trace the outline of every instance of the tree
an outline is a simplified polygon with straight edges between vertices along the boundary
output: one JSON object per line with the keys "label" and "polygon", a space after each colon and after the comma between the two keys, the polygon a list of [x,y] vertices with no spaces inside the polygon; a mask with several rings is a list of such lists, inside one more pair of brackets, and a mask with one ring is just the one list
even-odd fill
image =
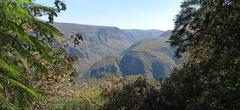
{"label": "tree", "polygon": [[239,108],[240,104],[240,73],[239,69],[240,63],[240,38],[239,40],[240,32],[240,0],[185,0],[181,6],[181,11],[176,20],[174,30],[169,42],[177,49],[176,55],[179,57],[183,56],[187,59],[182,69],[172,74],[170,78],[165,81],[162,87],[162,97],[169,109],[198,110],[208,109],[219,110],[235,110]]}
{"label": "tree", "polygon": [[[37,89],[36,81],[41,81],[41,79],[47,76],[48,80],[52,79],[52,80],[56,79],[56,76],[64,76],[63,74],[68,76],[72,76],[76,74],[76,72],[72,64],[75,59],[66,54],[63,50],[59,48],[51,49],[48,44],[50,43],[52,39],[61,39],[62,34],[54,27],[51,24],[55,16],[61,11],[67,9],[64,3],[58,0],[54,2],[55,6],[53,7],[44,6],[36,3],[31,0],[0,0],[0,67],[0,109],[28,109],[29,105],[36,105],[33,100],[39,98],[40,96]],[[48,22],[42,21],[36,18],[47,15],[50,20]]]}
{"label": "tree", "polygon": [[138,77],[138,78],[134,80],[130,80],[128,79],[122,82],[122,87],[120,86],[109,91],[105,92],[103,90],[103,97],[104,97],[109,101],[107,101],[102,109],[105,110],[149,110],[159,110],[160,108],[158,105],[158,98],[159,92],[157,88],[156,87],[156,83],[155,84],[152,82],[156,82],[153,80],[147,79],[146,78]]}

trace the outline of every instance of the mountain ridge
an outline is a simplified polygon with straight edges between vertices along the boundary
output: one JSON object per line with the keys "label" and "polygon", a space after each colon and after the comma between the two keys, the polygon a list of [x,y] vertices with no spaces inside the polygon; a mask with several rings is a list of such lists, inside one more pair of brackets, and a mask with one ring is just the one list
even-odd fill
{"label": "mountain ridge", "polygon": [[[121,29],[117,27],[111,26],[112,27],[106,26],[88,25],[72,23],[56,23],[53,25],[63,33],[65,41],[69,45],[64,49],[71,55],[80,57],[81,60],[78,62],[76,67],[80,73],[79,79],[83,79],[91,77],[96,77],[100,78],[108,73],[113,74],[120,74],[124,77],[130,75],[140,75],[157,79],[161,79],[169,76],[169,74],[176,66],[176,60],[174,56],[174,49],[166,42],[171,34],[171,31],[164,31],[153,29],[149,30],[129,29]],[[77,47],[73,44],[71,36],[75,34],[82,34],[83,39]]]}
{"label": "mountain ridge", "polygon": [[[83,24],[69,23],[61,23],[55,22],[54,25],[57,28],[63,33],[65,42],[69,45],[66,47],[66,51],[70,54],[74,56],[77,56],[81,58],[80,62],[78,64],[77,68],[79,72],[84,73],[97,61],[102,59],[107,56],[117,56],[128,48],[133,44],[141,40],[149,38],[157,37],[164,33],[164,31],[158,30],[141,30],[135,29],[127,30],[125,29],[121,30],[120,28],[112,26],[111,27],[107,26],[87,25]],[[81,34],[83,38],[83,41],[79,43],[81,44],[79,46],[75,47],[74,48],[73,39],[70,37],[75,34]],[[139,32],[144,34],[140,37],[138,36]]]}

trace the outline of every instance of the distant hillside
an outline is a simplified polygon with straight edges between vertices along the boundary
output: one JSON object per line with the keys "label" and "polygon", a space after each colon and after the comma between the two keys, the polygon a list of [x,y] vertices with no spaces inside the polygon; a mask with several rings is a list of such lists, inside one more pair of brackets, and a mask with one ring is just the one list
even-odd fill
{"label": "distant hillside", "polygon": [[[163,31],[159,30],[122,30],[116,27],[99,26],[89,25],[74,24],[68,23],[54,23],[54,26],[58,28],[64,35],[64,40],[65,38],[66,43],[68,43],[68,47],[66,47],[66,49],[71,55],[78,56],[82,59],[81,60],[78,65],[78,70],[83,73],[87,71],[94,63],[106,57],[107,56],[119,56],[120,54],[121,53],[127,49],[133,44],[141,40],[150,38],[157,37],[164,33]],[[83,35],[84,42],[83,40],[78,47],[74,47],[71,37],[71,35],[77,34],[79,33]]]}
{"label": "distant hillside", "polygon": [[122,31],[128,36],[129,41],[132,41],[130,42],[135,43],[147,38],[148,39],[156,37],[158,37],[164,33],[164,31],[156,30],[140,30],[132,29],[126,30],[126,29]]}
{"label": "distant hillside", "polygon": [[106,74],[110,73],[115,74],[113,73],[120,74],[121,74],[121,71],[119,66],[120,62],[120,57],[110,56],[108,57],[106,57],[101,60],[98,61],[94,64],[93,65],[89,70],[87,75],[85,76],[92,76],[100,78]]}
{"label": "distant hillside", "polygon": [[173,50],[167,42],[166,42],[168,38],[152,38],[154,39],[149,39],[141,41],[140,42],[135,44],[129,48],[123,56],[123,57],[120,63],[121,73],[122,71],[123,76],[140,74],[140,75],[152,77],[156,79],[164,78],[168,76],[171,71],[176,67],[176,63],[173,57],[174,53],[174,48]]}
{"label": "distant hillside", "polygon": [[[120,58],[122,59],[118,60],[115,60],[107,58],[106,58],[95,63],[89,70],[89,74],[93,75],[97,76],[95,77],[101,76],[107,73],[119,73],[123,75],[121,76],[135,75],[139,75],[151,77],[158,79],[168,77],[171,72],[176,66],[176,61],[174,55],[174,49],[170,47],[170,45],[166,42],[169,37],[169,33],[168,36],[155,38],[147,39],[146,39],[134,44],[128,49],[123,52]],[[108,71],[111,70],[110,68],[116,68],[114,69],[118,71]],[[120,68],[120,73],[119,71]]]}

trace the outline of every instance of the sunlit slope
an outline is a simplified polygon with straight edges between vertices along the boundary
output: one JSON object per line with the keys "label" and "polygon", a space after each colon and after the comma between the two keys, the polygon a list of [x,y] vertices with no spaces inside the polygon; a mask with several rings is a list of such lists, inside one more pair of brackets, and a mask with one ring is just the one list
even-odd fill
{"label": "sunlit slope", "polygon": [[115,60],[112,58],[106,58],[99,61],[93,65],[89,71],[91,75],[96,76],[103,75],[109,73],[113,74],[117,73],[123,75],[121,76],[136,75],[140,75],[157,79],[168,77],[171,72],[176,66],[174,55],[174,49],[166,42],[170,34],[169,32],[168,36],[161,36],[154,38],[143,40],[137,43],[132,45],[129,49],[125,50],[118,59],[120,60]]}

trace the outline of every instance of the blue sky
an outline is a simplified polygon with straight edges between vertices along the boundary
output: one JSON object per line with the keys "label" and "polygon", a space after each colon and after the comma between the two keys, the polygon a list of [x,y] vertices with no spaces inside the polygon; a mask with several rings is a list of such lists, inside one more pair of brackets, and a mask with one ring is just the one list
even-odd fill
{"label": "blue sky", "polygon": [[[166,30],[173,29],[174,25],[173,20],[180,9],[180,4],[182,0],[64,0],[67,6],[67,10],[59,14],[55,21],[59,22],[63,22],[83,24],[97,25],[110,26],[116,26],[122,29],[157,29]],[[39,4],[50,5],[54,0],[36,0]]]}

